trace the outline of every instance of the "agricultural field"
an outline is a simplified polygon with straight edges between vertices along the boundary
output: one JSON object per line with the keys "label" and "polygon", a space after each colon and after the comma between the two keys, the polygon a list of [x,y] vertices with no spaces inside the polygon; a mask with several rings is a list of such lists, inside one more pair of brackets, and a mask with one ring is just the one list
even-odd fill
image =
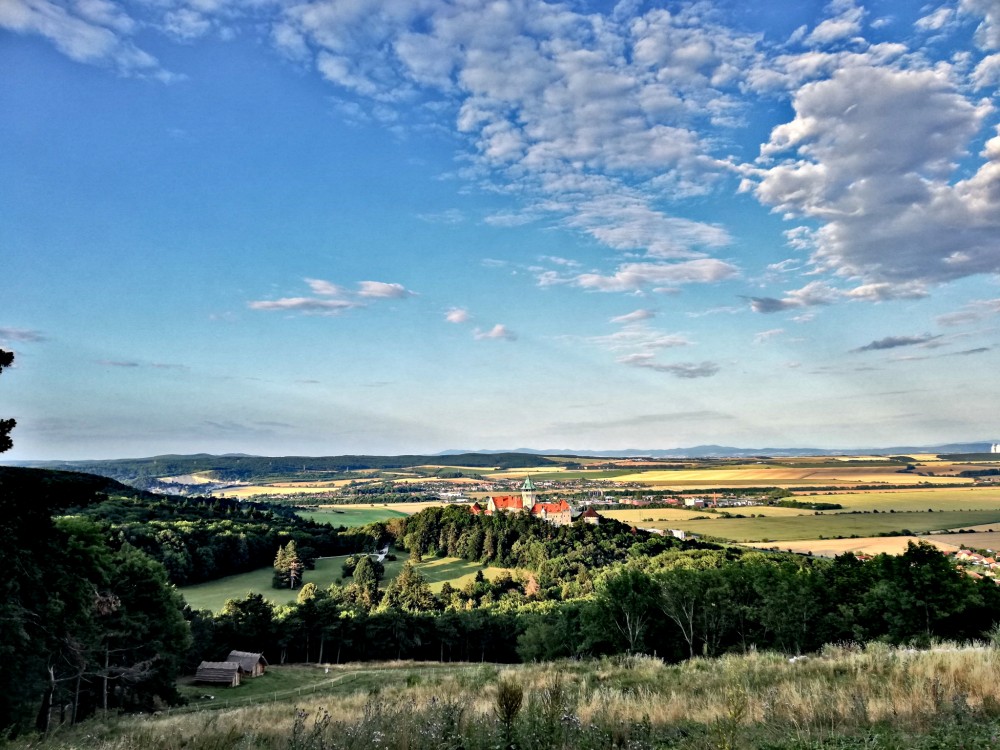
{"label": "agricultural field", "polygon": [[913,511],[940,510],[1000,510],[1000,487],[970,487],[968,488],[934,488],[907,490],[883,490],[861,491],[850,493],[831,493],[800,495],[795,498],[806,502],[811,500],[841,504],[845,510]]}
{"label": "agricultural field", "polygon": [[670,470],[656,470],[625,474],[616,478],[620,482],[639,483],[658,488],[693,489],[700,488],[766,486],[793,488],[797,486],[845,486],[883,483],[895,485],[915,485],[923,483],[974,483],[970,478],[921,476],[911,472],[901,473],[894,467],[846,465],[842,466],[800,467],[781,466],[762,464],[758,465],[720,468]]}
{"label": "agricultural field", "polygon": [[881,554],[899,555],[906,551],[908,544],[923,541],[946,553],[957,551],[960,547],[956,544],[939,541],[943,538],[951,539],[956,537],[940,536],[922,537],[913,536],[856,538],[842,539],[820,539],[789,541],[776,545],[772,543],[753,543],[745,545],[756,548],[833,558],[845,553],[876,555]]}
{"label": "agricultural field", "polygon": [[994,527],[999,530],[994,532],[992,526],[987,530],[970,533],[939,535],[933,536],[935,540],[952,544],[956,547],[963,546],[972,549],[982,549],[995,551],[1000,551],[1000,523]]}
{"label": "agricultural field", "polygon": [[[273,569],[269,566],[251,572],[230,576],[213,581],[177,588],[193,610],[206,609],[216,612],[220,612],[228,599],[244,597],[248,593],[260,593],[269,601],[276,605],[290,604],[296,600],[298,592],[285,589],[274,589],[271,585]],[[432,591],[438,592],[447,580],[458,589],[474,578],[477,572],[482,570],[485,576],[493,580],[508,570],[491,566],[487,567],[456,558],[429,558],[415,566],[427,580]],[[313,582],[321,589],[341,581],[342,568],[347,556],[317,559],[315,570],[304,572],[304,582]],[[398,574],[409,557],[408,553],[397,552],[397,561],[385,561],[385,576],[382,582],[382,589]]]}
{"label": "agricultural field", "polygon": [[365,510],[390,511],[404,515],[411,515],[428,508],[448,505],[443,501],[424,502],[374,503],[339,504],[324,504],[316,507],[320,510],[344,511],[355,510]]}
{"label": "agricultural field", "polygon": [[406,517],[409,513],[383,506],[358,506],[349,505],[336,508],[329,506],[323,506],[318,510],[302,510],[298,512],[298,516],[320,523],[326,523],[336,527],[356,527],[400,517]]}
{"label": "agricultural field", "polygon": [[760,542],[858,536],[867,537],[904,530],[917,534],[943,529],[952,529],[978,524],[1000,523],[1000,510],[878,513],[863,513],[823,512],[818,514],[782,517],[694,520],[676,521],[672,527],[702,536],[709,536],[739,542]]}

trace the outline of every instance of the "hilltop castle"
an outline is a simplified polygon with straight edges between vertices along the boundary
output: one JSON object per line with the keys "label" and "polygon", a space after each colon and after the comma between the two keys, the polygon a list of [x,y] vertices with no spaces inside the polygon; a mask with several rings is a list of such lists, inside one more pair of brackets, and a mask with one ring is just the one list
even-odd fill
{"label": "hilltop castle", "polygon": [[536,488],[530,477],[526,477],[519,495],[510,495],[488,496],[484,507],[477,502],[470,507],[470,511],[475,515],[492,515],[497,512],[514,513],[528,512],[533,516],[558,526],[572,523],[572,508],[564,499],[557,502],[538,502]]}

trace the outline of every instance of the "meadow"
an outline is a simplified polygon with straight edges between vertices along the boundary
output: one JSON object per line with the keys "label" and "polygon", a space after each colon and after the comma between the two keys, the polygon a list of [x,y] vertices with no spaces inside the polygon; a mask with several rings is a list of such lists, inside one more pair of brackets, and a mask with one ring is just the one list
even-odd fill
{"label": "meadow", "polygon": [[1000,523],[1000,510],[972,510],[966,511],[859,513],[826,512],[795,516],[754,518],[728,518],[717,517],[705,520],[684,520],[673,522],[671,528],[677,528],[702,536],[709,536],[740,542],[758,542],[858,536],[865,537],[905,530],[917,534],[938,530],[960,528],[968,525]]}
{"label": "meadow", "polygon": [[[250,572],[229,576],[212,581],[178,588],[192,609],[220,612],[228,599],[244,597],[247,593],[259,593],[276,606],[294,603],[299,591],[271,588],[273,569],[269,566]],[[492,580],[504,573],[507,569],[466,561],[458,558],[428,558],[415,566],[427,581],[431,590],[437,594],[446,581],[458,589],[474,579],[479,571]],[[347,555],[317,559],[315,570],[306,570],[302,576],[305,583],[315,583],[320,589],[343,583],[342,568]],[[384,561],[385,573],[381,588],[385,587],[402,569],[409,556],[407,552],[397,552],[397,561]]]}
{"label": "meadow", "polygon": [[[818,750],[996,748],[1000,722],[1000,652],[988,645],[939,645],[924,652],[877,644],[829,647],[813,657],[791,662],[782,654],[756,652],[670,664],[645,656],[526,665],[389,663],[366,665],[271,667],[267,674],[235,689],[180,686],[197,703],[151,716],[100,718],[52,732],[44,745],[52,750],[124,750],[131,748],[218,750],[241,748],[313,750],[425,750],[462,747],[468,750],[513,746],[526,750],[611,748],[701,750]],[[14,740],[14,750],[36,747],[35,739]]]}
{"label": "meadow", "polygon": [[385,506],[369,506],[323,506],[318,510],[302,510],[298,512],[298,516],[320,523],[326,523],[335,527],[352,527],[363,526],[375,522],[388,520],[392,518],[405,517],[410,513]]}

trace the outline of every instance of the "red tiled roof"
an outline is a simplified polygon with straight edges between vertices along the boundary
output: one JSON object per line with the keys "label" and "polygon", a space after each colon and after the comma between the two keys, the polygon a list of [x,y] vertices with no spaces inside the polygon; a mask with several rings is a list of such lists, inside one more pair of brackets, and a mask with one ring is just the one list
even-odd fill
{"label": "red tiled roof", "polygon": [[470,512],[474,515],[478,515],[483,514],[484,510],[477,501],[470,506]]}
{"label": "red tiled roof", "polygon": [[498,510],[519,509],[523,509],[523,501],[521,495],[506,495],[504,496],[494,496],[490,498],[495,506]]}
{"label": "red tiled roof", "polygon": [[544,511],[548,514],[562,513],[569,512],[571,509],[568,503],[564,500],[561,500],[556,503],[535,503],[531,510],[531,515],[537,515]]}

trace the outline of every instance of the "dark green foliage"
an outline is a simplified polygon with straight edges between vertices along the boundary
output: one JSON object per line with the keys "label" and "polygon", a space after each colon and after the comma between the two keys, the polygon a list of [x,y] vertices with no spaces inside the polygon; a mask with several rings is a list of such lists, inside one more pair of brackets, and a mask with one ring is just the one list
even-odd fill
{"label": "dark green foliage", "polygon": [[[141,709],[174,697],[173,683],[188,645],[188,632],[181,613],[182,601],[168,585],[162,567],[118,538],[109,539],[99,526],[83,518],[51,518],[67,503],[94,500],[94,482],[85,481],[76,486],[66,475],[50,476],[43,472],[4,470],[0,475],[0,529],[5,543],[0,547],[0,565],[9,573],[0,584],[0,654],[4,667],[0,672],[0,728],[17,731],[32,724],[44,730],[50,722],[50,707],[71,705],[69,715],[59,711],[62,720],[78,719],[100,708]],[[107,479],[96,482],[106,488]]]}
{"label": "dark green foliage", "polygon": [[273,564],[274,570],[272,581],[272,587],[282,589],[295,589],[302,585],[302,574],[305,567],[300,557],[294,540],[290,540],[285,546],[279,548]]}
{"label": "dark green foliage", "polygon": [[[127,488],[127,495],[113,489],[111,496],[92,498],[85,504],[69,503],[72,510],[106,525],[110,533],[122,538],[163,564],[172,582],[178,585],[187,585],[256,569],[274,563],[275,550],[294,540],[300,561],[307,570],[313,567],[315,556],[343,554],[371,544],[371,530],[336,528],[299,517],[293,509],[267,504],[219,498],[186,498],[143,493]],[[62,473],[21,470],[58,475]],[[92,477],[97,483],[110,481]]]}

